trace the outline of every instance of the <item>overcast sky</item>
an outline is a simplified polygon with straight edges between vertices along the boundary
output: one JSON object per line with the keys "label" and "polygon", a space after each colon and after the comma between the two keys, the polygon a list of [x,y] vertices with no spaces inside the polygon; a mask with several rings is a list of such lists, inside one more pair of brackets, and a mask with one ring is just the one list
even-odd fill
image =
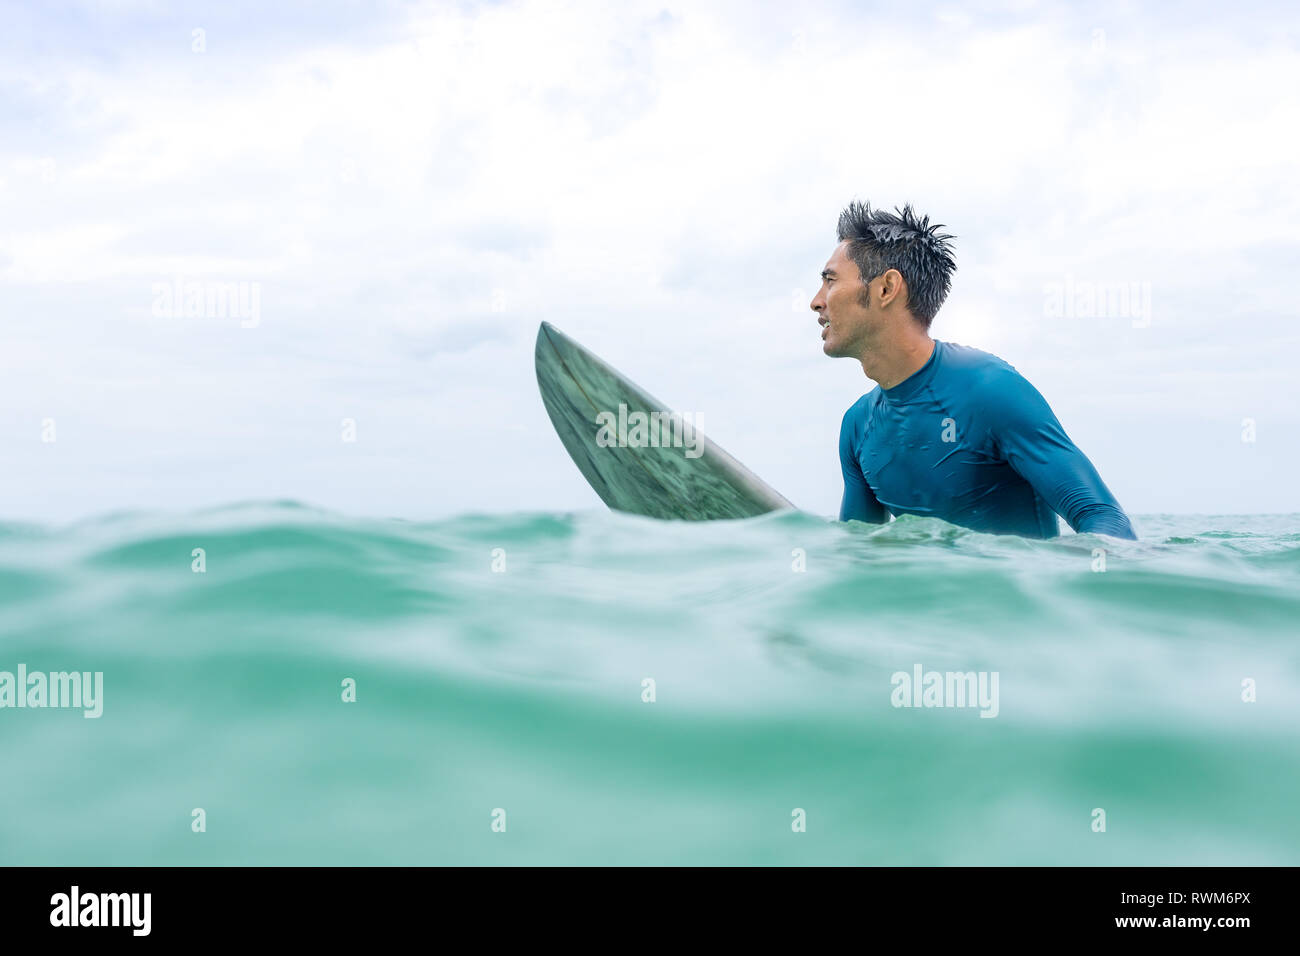
{"label": "overcast sky", "polygon": [[[0,6],[0,518],[61,521],[117,509],[199,507],[240,500],[290,498],[349,512],[423,518],[459,512],[601,507],[553,433],[537,393],[531,354],[538,321],[550,320],[672,406],[697,414],[703,431],[804,509],[833,514],[841,491],[835,440],[843,411],[872,386],[855,362],[824,358],[810,301],[845,202],[912,203],[954,232],[958,273],[932,334],[1002,355],[1038,387],[1130,512],[1295,512],[1300,448],[1296,264],[1300,250],[1298,18],[1292,5],[995,3],[861,5],[857,3],[178,3],[123,1]],[[239,315],[189,315],[168,289],[233,283],[246,294]]]}

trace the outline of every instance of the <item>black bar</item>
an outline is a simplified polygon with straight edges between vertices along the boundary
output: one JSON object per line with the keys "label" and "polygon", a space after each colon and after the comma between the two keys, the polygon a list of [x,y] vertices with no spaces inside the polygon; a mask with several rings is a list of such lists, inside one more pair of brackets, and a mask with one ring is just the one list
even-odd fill
{"label": "black bar", "polygon": [[[740,937],[762,937],[781,928],[818,934],[838,930],[865,941],[892,929],[915,935],[916,940],[1032,941],[1130,937],[1147,942],[1205,939],[1229,945],[1261,930],[1277,932],[1287,926],[1295,868],[843,868],[793,869],[571,868],[539,874],[535,868],[234,868],[0,868],[0,920],[8,943],[24,939],[81,944],[142,939],[203,943],[269,941],[337,943],[342,937],[399,941],[421,926],[418,937],[427,941],[455,928],[477,927],[484,939],[512,929],[568,923],[573,940],[596,934],[595,922],[625,924],[629,942],[648,932],[669,946],[665,929],[691,924]],[[99,918],[101,894],[149,894],[148,935],[143,935],[143,895],[128,910],[123,896],[112,897],[103,913],[119,912],[118,926],[52,926],[52,919],[69,921],[74,885],[80,905],[78,918]],[[1242,925],[1187,926],[1192,920],[1245,920]],[[1153,920],[1150,925],[1118,925],[1119,920]]]}

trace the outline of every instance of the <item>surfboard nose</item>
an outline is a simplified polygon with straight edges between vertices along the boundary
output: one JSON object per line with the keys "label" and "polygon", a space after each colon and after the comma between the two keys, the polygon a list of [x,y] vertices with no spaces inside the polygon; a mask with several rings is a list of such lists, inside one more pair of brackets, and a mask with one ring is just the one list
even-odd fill
{"label": "surfboard nose", "polygon": [[549,322],[542,321],[539,326],[535,347],[535,358],[540,359],[547,349],[562,357],[564,346],[572,346],[572,341]]}
{"label": "surfboard nose", "polygon": [[540,374],[544,366],[558,365],[562,367],[573,367],[593,364],[603,366],[602,362],[574,340],[550,323],[543,321],[539,326],[534,353],[535,367]]}

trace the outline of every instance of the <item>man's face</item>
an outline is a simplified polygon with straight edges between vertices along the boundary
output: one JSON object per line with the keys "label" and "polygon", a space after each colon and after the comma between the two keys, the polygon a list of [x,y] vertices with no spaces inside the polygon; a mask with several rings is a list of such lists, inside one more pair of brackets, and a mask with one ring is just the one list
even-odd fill
{"label": "man's face", "polygon": [[823,270],[821,288],[810,304],[822,327],[823,352],[830,357],[860,357],[871,330],[877,318],[863,302],[868,287],[862,283],[858,267],[847,254],[848,242],[841,242],[835,249]]}

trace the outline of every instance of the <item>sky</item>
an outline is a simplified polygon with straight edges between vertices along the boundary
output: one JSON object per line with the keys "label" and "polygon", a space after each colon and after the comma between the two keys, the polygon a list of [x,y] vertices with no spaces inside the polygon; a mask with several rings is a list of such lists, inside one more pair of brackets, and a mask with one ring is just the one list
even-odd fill
{"label": "sky", "polygon": [[672,407],[695,414],[702,431],[803,509],[833,515],[841,494],[836,438],[844,410],[873,386],[856,362],[825,358],[811,301],[845,203],[911,204],[953,232],[958,272],[931,334],[1000,355],[1031,380],[1131,514],[1295,512],[1300,461],[1296,264],[1300,250],[1300,14],[1287,4],[973,3],[952,4],[770,3],[177,3],[123,1],[0,5],[0,521],[65,522],[119,510],[200,508],[253,499],[290,499],[349,513],[426,519],[461,513],[602,508],[556,438],[539,398],[531,360],[538,323],[549,320]]}

